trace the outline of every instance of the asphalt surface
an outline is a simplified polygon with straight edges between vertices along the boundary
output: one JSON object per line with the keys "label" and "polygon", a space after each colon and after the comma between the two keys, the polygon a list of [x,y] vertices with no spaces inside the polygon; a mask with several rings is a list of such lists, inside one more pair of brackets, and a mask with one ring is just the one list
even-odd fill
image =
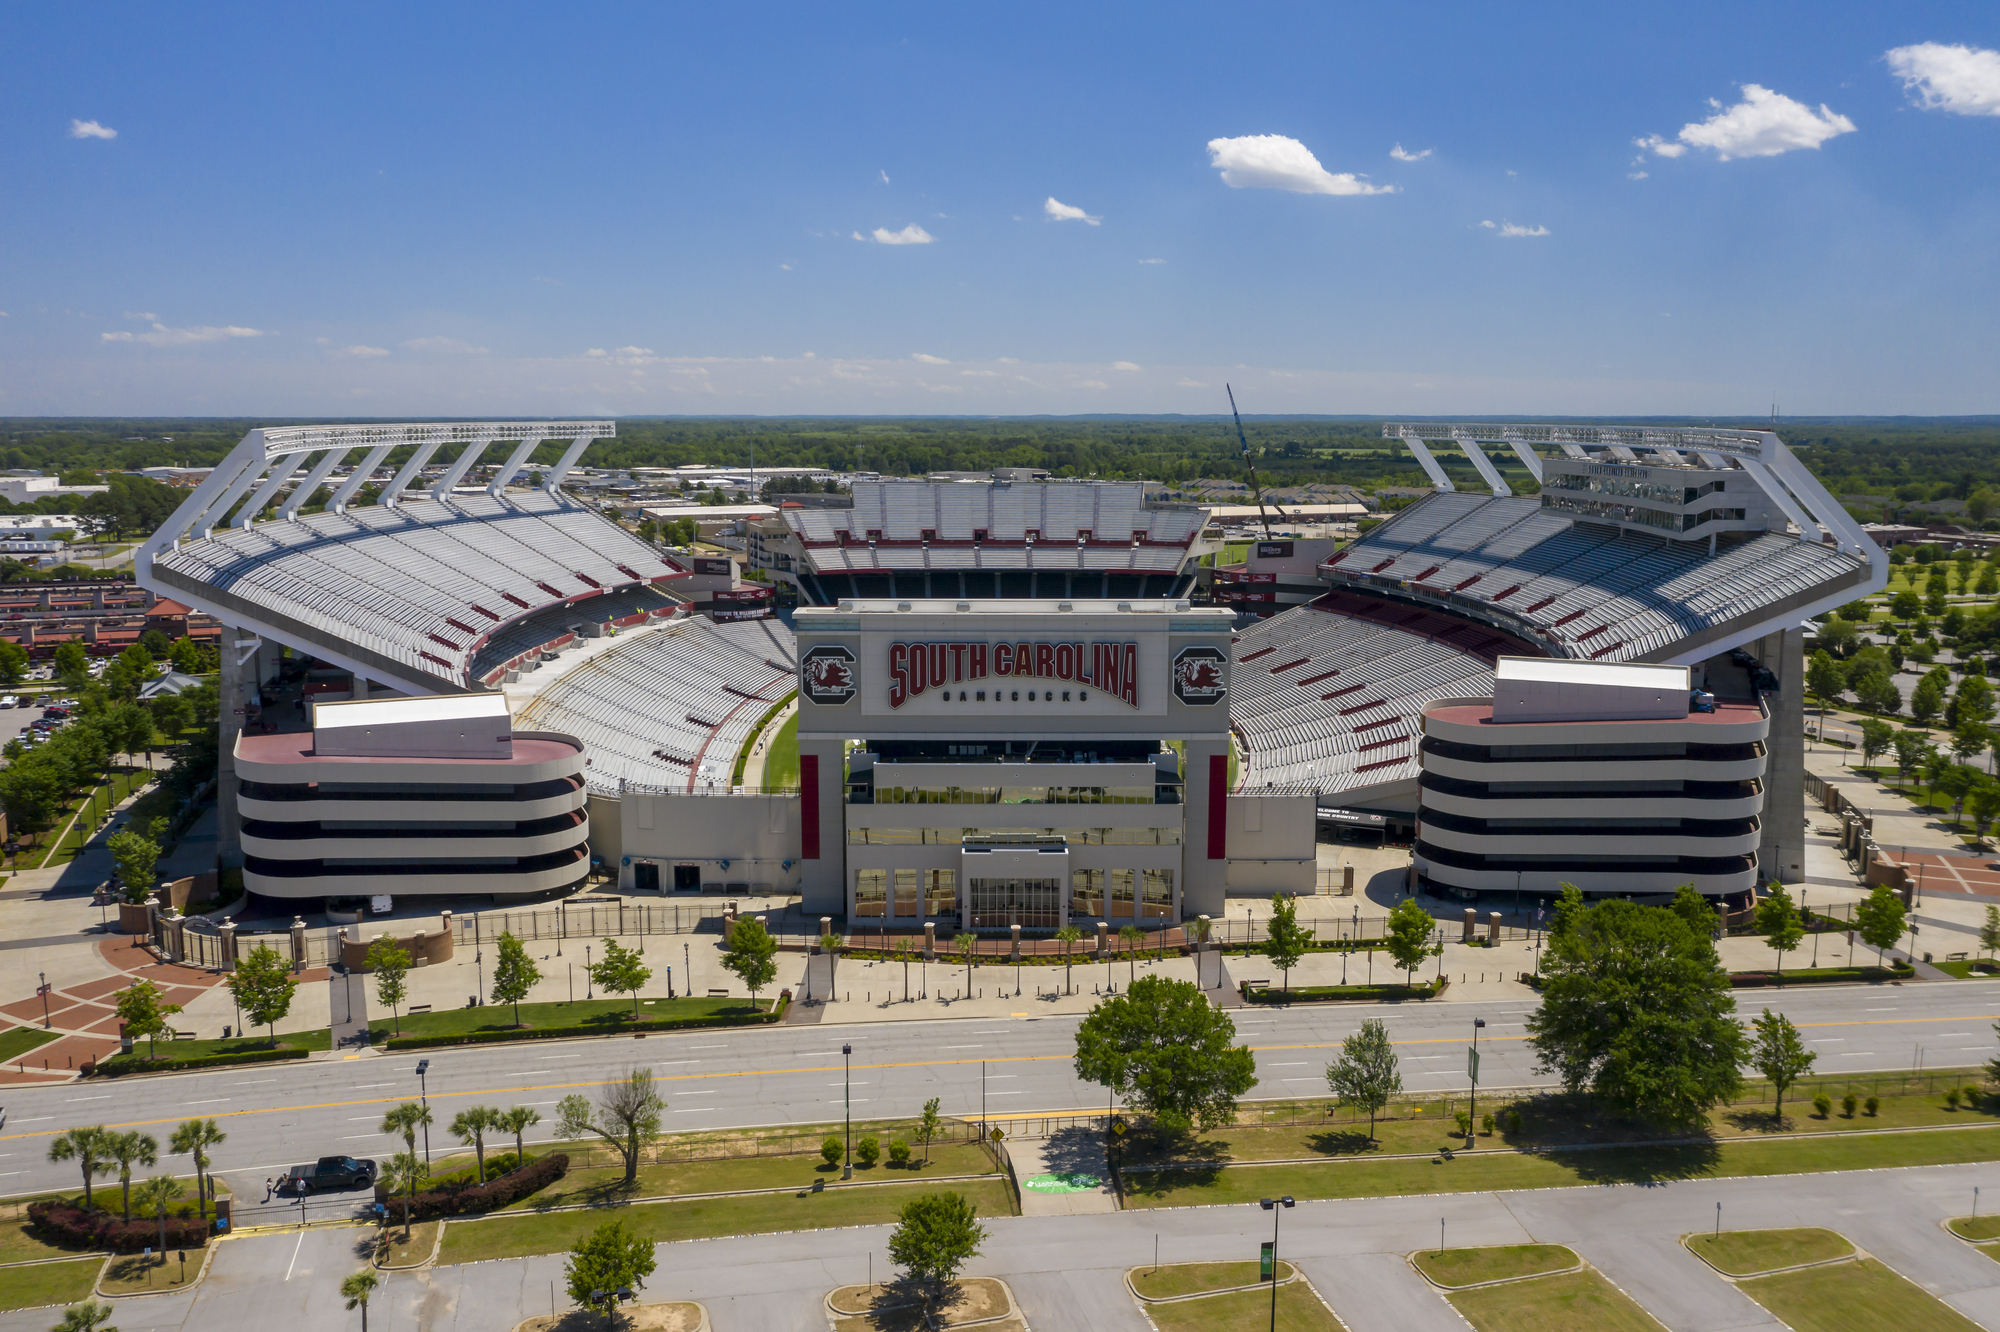
{"label": "asphalt surface", "polygon": [[[194,1115],[214,1117],[229,1137],[213,1159],[244,1201],[262,1200],[264,1179],[323,1154],[383,1158],[399,1146],[378,1128],[386,1109],[426,1091],[436,1117],[429,1144],[434,1157],[458,1148],[443,1126],[469,1104],[533,1105],[545,1118],[529,1141],[552,1137],[556,1101],[573,1092],[586,1093],[635,1064],[651,1068],[667,1101],[668,1131],[837,1122],[850,1092],[855,1119],[912,1117],[934,1096],[948,1115],[979,1116],[996,1117],[1102,1110],[1105,1093],[1074,1078],[1071,1061],[1078,1016],[759,1028],[362,1056],[9,1090],[0,1142],[0,1194],[20,1194],[80,1184],[76,1167],[46,1160],[48,1138],[78,1124],[142,1128],[164,1143],[176,1124]],[[1236,1010],[1239,1035],[1257,1054],[1260,1098],[1324,1096],[1323,1068],[1364,1018],[1382,1017],[1399,1049],[1406,1089],[1448,1091],[1467,1087],[1465,1049],[1475,1017],[1483,1017],[1481,1086],[1493,1089],[1539,1085],[1522,1025],[1533,1004],[1516,1001]],[[1767,1005],[1792,1017],[1819,1056],[1816,1074],[1975,1066],[1999,1053],[2000,982],[1964,981],[1739,992],[1739,1011],[1746,1019]],[[161,1168],[191,1174],[186,1158],[162,1156]],[[430,1061],[421,1086],[414,1070],[420,1056]]]}

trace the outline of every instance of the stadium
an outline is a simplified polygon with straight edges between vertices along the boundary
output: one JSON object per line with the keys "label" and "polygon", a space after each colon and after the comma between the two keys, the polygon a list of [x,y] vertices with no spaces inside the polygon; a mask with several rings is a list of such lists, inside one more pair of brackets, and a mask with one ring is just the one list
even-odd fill
{"label": "stadium", "polygon": [[[288,427],[252,431],[137,554],[141,584],[224,622],[220,852],[256,893],[299,901],[368,892],[535,894],[571,890],[599,863],[630,890],[799,893],[805,910],[883,926],[1053,930],[1071,918],[1160,922],[1220,911],[1226,895],[1313,890],[1318,826],[1354,821],[1413,838],[1413,876],[1445,890],[1658,892],[1688,880],[1721,897],[1802,872],[1802,635],[1808,619],[1885,585],[1887,559],[1770,431],[1435,424],[1386,425],[1431,476],[1435,491],[1319,563],[1313,599],[1260,620],[1198,601],[1205,512],[1153,503],[1140,483],[1080,481],[856,481],[850,508],[783,509],[800,609],[786,620],[734,564],[660,550],[563,489],[590,442],[616,432],[610,421]],[[1720,697],[1727,726],[1535,747],[1469,743],[1458,708],[1492,700],[1505,661],[1677,668],[1691,695]],[[499,695],[507,705],[492,736],[534,780],[502,781],[453,726],[492,712],[339,713],[335,703]],[[1509,448],[1541,488],[1515,496],[1481,446]],[[311,712],[275,717],[263,696],[303,674]],[[1431,446],[1462,451],[1488,493],[1459,492]],[[797,782],[761,779],[783,732],[796,734]],[[364,742],[323,760],[334,721]],[[546,441],[563,443],[554,466],[527,467]]]}

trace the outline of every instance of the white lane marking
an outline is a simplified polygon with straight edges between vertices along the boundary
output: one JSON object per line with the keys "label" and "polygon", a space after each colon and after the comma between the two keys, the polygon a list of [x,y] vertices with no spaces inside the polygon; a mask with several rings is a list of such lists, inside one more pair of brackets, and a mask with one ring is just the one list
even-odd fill
{"label": "white lane marking", "polygon": [[825,1084],[828,1086],[845,1086],[864,1087],[873,1084],[865,1083],[833,1083]]}
{"label": "white lane marking", "polygon": [[1872,1056],[1875,1052],[1836,1052],[1836,1057],[1861,1057]]}
{"label": "white lane marking", "polygon": [[353,1135],[347,1135],[337,1140],[356,1140],[366,1138],[372,1138],[378,1136],[382,1136],[378,1133],[369,1133],[371,1134]]}
{"label": "white lane marking", "polygon": [[682,1097],[710,1095],[719,1094],[715,1089],[699,1091],[681,1091],[676,1093],[676,1097]]}
{"label": "white lane marking", "polygon": [[557,1055],[551,1056],[545,1055],[544,1057],[553,1061],[572,1060],[584,1058],[586,1056],[580,1055]]}
{"label": "white lane marking", "polygon": [[942,1048],[949,1050],[957,1050],[978,1049],[983,1048],[983,1044],[972,1044],[970,1045],[961,1045],[947,1046]]}
{"label": "white lane marking", "polygon": [[384,1082],[386,1083],[366,1084],[359,1084],[350,1089],[358,1090],[365,1089],[377,1089],[390,1086],[403,1085],[396,1082]]}
{"label": "white lane marking", "polygon": [[674,1060],[670,1061],[659,1061],[658,1066],[664,1067],[666,1066],[696,1064],[704,1061],[694,1060]]}
{"label": "white lane marking", "polygon": [[1016,1079],[1021,1075],[991,1075],[988,1080],[1012,1080]]}
{"label": "white lane marking", "polygon": [[1870,1012],[1893,1011],[1899,1011],[1899,1006],[1891,1006],[1889,1007],[1874,1007],[1864,1010]]}
{"label": "white lane marking", "polygon": [[1847,1038],[1819,1038],[1808,1041],[1807,1043],[1844,1043]]}
{"label": "white lane marking", "polygon": [[532,1070],[528,1071],[505,1074],[505,1076],[534,1076],[545,1075],[551,1072],[551,1070]]}
{"label": "white lane marking", "polygon": [[268,1079],[252,1080],[230,1084],[238,1086],[257,1085],[277,1082],[277,1078]]}
{"label": "white lane marking", "polygon": [[213,1098],[209,1099],[187,1102],[184,1104],[193,1105],[197,1105],[223,1103],[229,1102],[232,1098]]}
{"label": "white lane marking", "polygon": [[808,1051],[804,1052],[794,1052],[791,1057],[829,1057],[840,1054],[840,1051]]}
{"label": "white lane marking", "polygon": [[299,1236],[291,1261],[288,1265],[285,1281],[289,1281],[293,1273],[298,1255],[302,1247],[305,1231],[302,1227]]}
{"label": "white lane marking", "polygon": [[111,1093],[77,1098],[66,1098],[64,1103],[72,1103],[105,1099],[110,1099]]}
{"label": "white lane marking", "polygon": [[373,1115],[363,1115],[365,1116],[349,1117],[348,1122],[359,1122],[367,1120],[375,1120],[377,1117]]}
{"label": "white lane marking", "polygon": [[991,1096],[996,1097],[1011,1095],[1023,1095],[1028,1094],[1024,1091],[1006,1091],[1004,1092],[996,1092],[990,1093]]}
{"label": "white lane marking", "polygon": [[1269,1064],[1268,1067],[1277,1068],[1302,1066],[1306,1066],[1309,1061],[1294,1061],[1292,1062]]}
{"label": "white lane marking", "polygon": [[30,1122],[43,1122],[55,1118],[55,1116],[42,1116],[44,1117],[20,1118],[13,1121],[17,1123]]}
{"label": "white lane marking", "polygon": [[[852,1103],[857,1104],[863,1104],[868,1103],[868,1098],[854,1098]],[[828,1104],[842,1104],[845,1102],[837,1101],[829,1101]]]}
{"label": "white lane marking", "polygon": [[711,1107],[698,1107],[682,1110],[675,1110],[671,1112],[677,1114],[684,1113],[713,1112],[715,1108]]}
{"label": "white lane marking", "polygon": [[720,1045],[708,1045],[688,1046],[683,1048],[691,1050],[702,1050],[725,1049],[730,1048],[727,1044]]}

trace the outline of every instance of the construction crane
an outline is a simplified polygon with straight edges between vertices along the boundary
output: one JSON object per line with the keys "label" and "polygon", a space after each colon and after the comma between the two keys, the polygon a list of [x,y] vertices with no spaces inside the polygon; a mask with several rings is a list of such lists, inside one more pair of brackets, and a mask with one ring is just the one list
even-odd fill
{"label": "construction crane", "polygon": [[1265,507],[1250,450],[1233,396],[1233,387],[1225,384],[1243,457],[1248,473],[1251,488],[1256,501],[1267,539],[1272,537],[1270,516]]}

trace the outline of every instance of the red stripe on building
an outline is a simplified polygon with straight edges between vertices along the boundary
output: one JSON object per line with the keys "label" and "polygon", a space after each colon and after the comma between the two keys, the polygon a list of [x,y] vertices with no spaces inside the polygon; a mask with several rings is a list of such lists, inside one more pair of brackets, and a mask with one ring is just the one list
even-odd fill
{"label": "red stripe on building", "polygon": [[820,837],[818,763],[818,755],[802,754],[800,758],[801,788],[801,858],[820,859]]}
{"label": "red stripe on building", "polygon": [[1209,792],[1207,858],[1211,860],[1226,860],[1226,807],[1228,772],[1228,754],[1210,755],[1209,764]]}

